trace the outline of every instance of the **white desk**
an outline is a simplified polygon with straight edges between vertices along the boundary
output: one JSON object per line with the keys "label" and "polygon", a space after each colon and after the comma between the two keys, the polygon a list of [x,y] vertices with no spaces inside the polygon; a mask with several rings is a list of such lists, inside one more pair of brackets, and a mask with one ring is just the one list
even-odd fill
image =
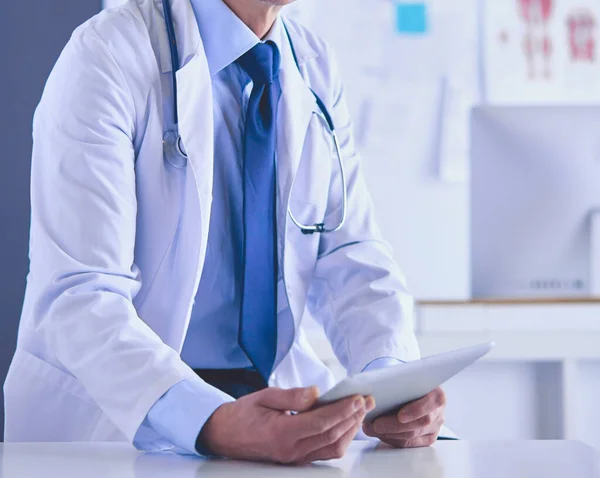
{"label": "white desk", "polygon": [[0,477],[5,478],[148,478],[175,477],[179,478],[198,477],[325,477],[478,478],[600,478],[600,454],[580,442],[541,441],[533,442],[439,442],[434,447],[410,450],[372,449],[372,444],[355,442],[344,459],[299,468],[220,460],[209,460],[165,454],[140,454],[126,444],[8,444],[0,445]]}

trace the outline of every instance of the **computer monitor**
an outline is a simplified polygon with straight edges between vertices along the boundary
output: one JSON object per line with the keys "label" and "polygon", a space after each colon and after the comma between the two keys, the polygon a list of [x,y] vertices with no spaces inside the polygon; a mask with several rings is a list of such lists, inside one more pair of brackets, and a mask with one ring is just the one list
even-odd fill
{"label": "computer monitor", "polygon": [[481,107],[473,109],[472,118],[471,162],[471,270],[473,298],[579,298],[598,295],[600,270],[599,258],[600,206],[600,107],[574,106],[533,107]]}

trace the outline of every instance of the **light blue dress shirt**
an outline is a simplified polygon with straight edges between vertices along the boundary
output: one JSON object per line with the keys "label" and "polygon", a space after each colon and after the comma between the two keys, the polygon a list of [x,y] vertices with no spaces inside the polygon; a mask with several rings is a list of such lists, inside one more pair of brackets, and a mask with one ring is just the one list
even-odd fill
{"label": "light blue dress shirt", "polygon": [[[243,259],[238,245],[242,243],[243,227],[243,144],[245,116],[253,84],[250,78],[237,63],[232,63],[261,40],[220,0],[191,0],[195,12],[204,44],[212,80],[214,132],[215,139],[213,197],[206,256],[187,335],[181,354],[182,359],[191,367],[196,369],[245,368],[253,366],[238,344],[238,334],[243,276]],[[272,31],[269,38],[279,46],[280,42],[276,31]]]}
{"label": "light blue dress shirt", "polygon": [[[205,263],[181,356],[189,366],[196,369],[241,368],[251,367],[251,363],[238,344],[238,333],[242,268],[242,259],[236,245],[242,230],[242,144],[246,110],[253,84],[248,76],[234,61],[261,41],[221,0],[191,0],[202,37],[212,79],[214,107],[213,113],[215,137],[213,201]],[[150,410],[133,443],[142,447],[140,430],[149,426],[169,443],[183,452],[196,453],[195,444],[197,436],[204,424],[217,408],[233,398],[199,381],[185,380],[172,387]],[[280,19],[264,40],[272,40],[282,52],[281,43],[288,40]],[[368,369],[385,367],[400,362],[393,358],[381,358],[369,364]]]}

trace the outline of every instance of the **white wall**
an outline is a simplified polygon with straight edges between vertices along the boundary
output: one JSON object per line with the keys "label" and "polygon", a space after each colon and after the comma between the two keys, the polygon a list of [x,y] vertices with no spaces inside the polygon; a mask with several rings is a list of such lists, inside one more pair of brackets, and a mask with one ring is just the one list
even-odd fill
{"label": "white wall", "polygon": [[[384,165],[376,158],[367,154],[363,159],[363,168],[373,198],[377,220],[386,240],[392,245],[395,257],[407,277],[409,287],[418,299],[464,299],[470,296],[470,281],[468,227],[468,192],[465,184],[440,182],[432,177],[433,163],[416,161],[408,155],[402,156],[396,161],[389,161]],[[413,148],[430,148],[425,135],[415,132]],[[421,125],[419,118],[424,112],[414,114],[415,125]],[[420,104],[426,107],[428,102],[424,97]]]}

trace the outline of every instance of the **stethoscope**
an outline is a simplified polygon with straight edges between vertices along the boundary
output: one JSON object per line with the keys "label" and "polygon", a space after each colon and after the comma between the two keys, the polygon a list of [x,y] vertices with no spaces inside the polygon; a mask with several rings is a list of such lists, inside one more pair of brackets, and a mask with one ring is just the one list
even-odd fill
{"label": "stethoscope", "polygon": [[[169,43],[172,68],[173,101],[174,127],[165,134],[163,141],[164,152],[165,156],[170,163],[178,167],[185,167],[187,163],[187,156],[179,130],[177,87],[177,73],[180,68],[179,55],[177,43],[171,11],[171,7],[168,0],[163,0],[163,6],[165,20]],[[305,225],[298,221],[288,206],[288,214],[292,222],[306,235],[317,233],[329,233],[341,230],[346,220],[347,196],[345,172],[342,158],[341,149],[332,118],[324,104],[315,92],[310,88],[321,114],[314,112],[324,123],[332,138],[336,152],[341,175],[342,197],[341,213],[338,224],[334,227],[327,227],[324,222],[311,225]],[[299,71],[299,64],[293,44],[286,26],[285,28],[294,60]]]}

